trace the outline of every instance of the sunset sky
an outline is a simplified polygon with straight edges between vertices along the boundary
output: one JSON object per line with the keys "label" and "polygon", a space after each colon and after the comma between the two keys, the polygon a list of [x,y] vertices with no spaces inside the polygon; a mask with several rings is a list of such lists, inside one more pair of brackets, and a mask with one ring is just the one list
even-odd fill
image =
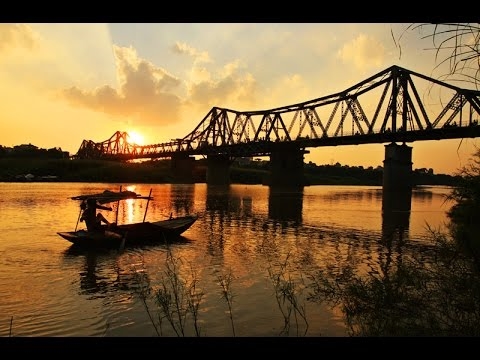
{"label": "sunset sky", "polygon": [[[110,138],[117,130],[142,135],[144,144],[156,144],[183,137],[193,130],[214,106],[242,111],[270,109],[306,101],[339,92],[393,65],[437,78],[446,72],[445,67],[435,68],[438,63],[431,39],[421,39],[427,31],[409,30],[400,39],[401,51],[394,39],[398,39],[409,24],[356,23],[270,23],[266,24],[244,23],[94,24],[4,24],[0,25],[0,93],[2,100],[0,111],[0,145],[11,146],[30,143],[41,148],[58,147],[74,155],[84,139],[100,142]],[[453,173],[466,164],[478,144],[476,139],[413,142],[413,168],[433,168],[436,173]],[[353,166],[383,166],[384,144],[343,146],[311,149],[305,160],[319,165],[337,163]],[[451,84],[469,88],[466,84]]]}

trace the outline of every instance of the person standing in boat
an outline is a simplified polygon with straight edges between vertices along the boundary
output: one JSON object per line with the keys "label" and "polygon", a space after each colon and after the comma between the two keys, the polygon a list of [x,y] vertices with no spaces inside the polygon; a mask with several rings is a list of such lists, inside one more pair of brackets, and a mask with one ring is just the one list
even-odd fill
{"label": "person standing in boat", "polygon": [[103,231],[102,223],[104,223],[109,227],[110,223],[101,213],[97,213],[97,209],[112,211],[112,208],[98,204],[96,200],[92,198],[88,198],[86,203],[81,204],[83,211],[80,221],[85,221],[86,226],[88,231]]}

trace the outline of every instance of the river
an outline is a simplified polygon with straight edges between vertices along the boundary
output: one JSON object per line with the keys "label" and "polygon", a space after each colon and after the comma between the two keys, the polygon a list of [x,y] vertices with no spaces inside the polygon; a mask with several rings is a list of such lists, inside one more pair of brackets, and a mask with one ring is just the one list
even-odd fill
{"label": "river", "polygon": [[[199,294],[195,328],[192,315],[176,330],[186,336],[320,336],[337,337],[348,336],[341,308],[308,301],[308,277],[315,269],[328,267],[339,272],[346,263],[354,264],[358,274],[384,269],[386,258],[395,263],[399,252],[420,251],[432,245],[428,227],[442,229],[447,221],[446,212],[452,204],[444,201],[451,189],[444,187],[424,187],[413,190],[410,211],[386,215],[382,210],[382,187],[356,186],[309,186],[300,191],[271,192],[268,186],[256,185],[231,185],[227,187],[214,187],[203,184],[113,184],[91,183],[0,183],[0,336],[29,337],[124,336],[141,337],[178,335],[166,319],[158,323],[158,306],[154,300],[154,292],[173,278],[165,273],[174,266],[177,275]],[[142,221],[146,212],[146,221],[164,219],[171,215],[197,213],[200,219],[173,244],[97,252],[73,251],[69,242],[60,237],[56,232],[72,230],[78,225],[79,203],[69,197],[106,190],[117,190],[121,187],[147,196],[151,189],[153,198],[146,209],[145,202],[129,201],[118,209],[118,223]],[[288,302],[282,302],[280,284],[292,284],[294,299],[302,311],[288,315]],[[102,212],[111,220],[115,220],[115,212]],[[402,246],[386,246],[393,243]]]}

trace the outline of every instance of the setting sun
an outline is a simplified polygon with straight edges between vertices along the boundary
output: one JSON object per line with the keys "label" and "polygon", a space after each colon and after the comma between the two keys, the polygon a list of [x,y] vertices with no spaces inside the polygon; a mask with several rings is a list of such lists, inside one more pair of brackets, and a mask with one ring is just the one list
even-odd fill
{"label": "setting sun", "polygon": [[144,136],[139,133],[135,131],[128,131],[128,133],[129,141],[130,141],[135,144],[140,145],[144,145]]}

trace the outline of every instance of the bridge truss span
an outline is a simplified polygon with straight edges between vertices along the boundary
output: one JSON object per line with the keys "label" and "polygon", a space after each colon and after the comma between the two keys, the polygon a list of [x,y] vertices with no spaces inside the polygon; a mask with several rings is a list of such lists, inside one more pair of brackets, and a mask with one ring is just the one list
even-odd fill
{"label": "bridge truss span", "polygon": [[341,92],[301,103],[266,110],[242,111],[214,107],[189,134],[167,143],[140,146],[128,144],[128,135],[118,132],[108,140],[100,143],[85,140],[76,155],[81,158],[87,157],[125,159],[169,157],[181,153],[190,155],[267,156],[276,148],[294,147],[299,150],[314,147],[372,143],[407,142],[472,137],[480,136],[478,121],[480,117],[480,91],[460,88],[397,66],[393,66]]}

